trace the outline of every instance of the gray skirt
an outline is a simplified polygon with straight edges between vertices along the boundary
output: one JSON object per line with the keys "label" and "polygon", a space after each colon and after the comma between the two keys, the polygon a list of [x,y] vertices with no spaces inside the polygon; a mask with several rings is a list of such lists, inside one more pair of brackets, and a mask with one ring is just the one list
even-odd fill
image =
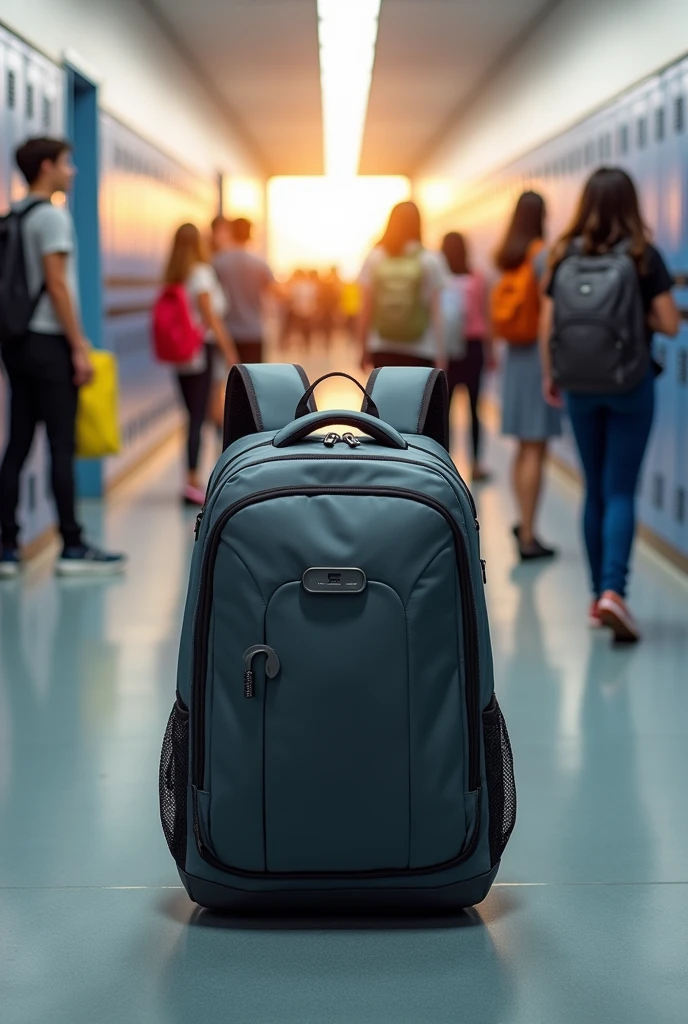
{"label": "gray skirt", "polygon": [[542,371],[539,349],[537,343],[529,345],[507,345],[503,373],[502,414],[502,434],[526,441],[542,441],[562,435],[562,413],[545,402],[542,391]]}

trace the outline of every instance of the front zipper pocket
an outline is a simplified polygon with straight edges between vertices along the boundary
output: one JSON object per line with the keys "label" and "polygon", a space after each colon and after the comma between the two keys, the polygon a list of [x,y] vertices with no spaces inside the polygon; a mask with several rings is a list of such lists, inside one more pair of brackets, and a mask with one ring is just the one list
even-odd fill
{"label": "front zipper pocket", "polygon": [[[194,720],[193,753],[193,780],[195,788],[202,791],[212,789],[212,782],[206,761],[208,752],[207,741],[218,751],[230,748],[238,759],[237,764],[245,764],[245,759],[254,757],[253,751],[263,735],[266,739],[263,789],[268,827],[260,834],[258,822],[252,822],[248,827],[243,809],[248,799],[255,808],[259,795],[262,771],[259,765],[241,771],[240,779],[235,771],[231,787],[223,781],[220,799],[226,798],[221,810],[212,812],[213,836],[227,835],[227,843],[214,837],[214,850],[201,847],[201,854],[221,869],[256,877],[267,871],[276,876],[290,877],[304,871],[303,863],[312,864],[307,874],[322,874],[335,877],[359,877],[384,874],[425,873],[429,870],[440,870],[462,862],[472,851],[477,834],[477,825],[471,817],[470,837],[466,835],[468,812],[464,803],[464,792],[476,792],[480,785],[479,651],[478,646],[477,619],[468,552],[465,539],[449,510],[435,499],[421,493],[394,487],[367,488],[345,487],[285,487],[257,493],[236,503],[221,514],[209,533],[204,550],[194,634],[193,716]],[[265,642],[278,653],[281,664],[280,676],[274,684],[265,679],[262,660],[256,663],[259,673],[254,691],[259,700],[244,701],[241,672],[233,682],[231,667],[225,664],[221,646],[217,648],[211,664],[209,651],[213,605],[214,568],[224,529],[231,518],[248,507],[280,498],[322,497],[325,503],[339,496],[405,499],[439,513],[450,528],[458,571],[458,592],[456,586],[456,573],[450,571],[445,560],[438,563],[441,572],[445,574],[447,591],[443,598],[448,607],[448,616],[443,636],[454,632],[456,618],[452,618],[452,610],[461,617],[463,642],[461,662],[464,667],[461,676],[465,690],[465,711],[451,711],[466,718],[468,725],[467,732],[468,752],[465,769],[460,768],[461,756],[456,753],[456,740],[451,740],[454,760],[464,774],[462,787],[460,778],[451,782],[452,808],[457,808],[456,818],[460,820],[460,833],[456,827],[450,837],[448,832],[425,843],[417,842],[413,850],[409,850],[408,826],[401,811],[401,792],[408,807],[409,794],[381,777],[378,796],[372,791],[373,804],[397,806],[393,823],[388,822],[385,830],[394,849],[389,846],[382,847],[387,840],[380,836],[380,843],[374,842],[372,847],[379,846],[381,853],[378,859],[366,864],[362,853],[359,861],[350,859],[348,866],[338,859],[337,848],[344,843],[344,834],[351,835],[352,829],[339,830],[338,820],[331,820],[324,831],[332,833],[333,845],[321,838],[320,845],[314,844],[313,860],[309,862],[307,852],[283,842],[289,830],[289,821],[295,835],[301,831],[301,825],[293,826],[294,819],[299,820],[298,806],[309,802],[311,796],[304,784],[304,777],[310,773],[317,784],[321,782],[313,753],[296,749],[296,757],[303,755],[299,765],[291,766],[285,754],[275,759],[271,753],[273,741],[282,727],[276,728],[276,724],[281,721],[278,712],[285,708],[286,732],[294,728],[294,707],[304,708],[307,694],[312,691],[313,678],[299,680],[298,660],[288,653],[287,641],[301,643],[301,628],[288,630],[288,635],[281,636],[277,619],[267,610]],[[375,583],[373,579],[369,584],[367,600],[379,603],[380,609],[369,621],[364,618],[356,623],[350,646],[341,646],[346,630],[340,632],[338,642],[341,648],[334,647],[329,656],[342,702],[346,703],[346,689],[338,667],[347,664],[347,656],[353,658],[357,652],[360,667],[360,651],[373,648],[378,640],[374,630],[374,623],[384,604],[383,620],[393,605],[378,598]],[[206,739],[206,686],[209,664],[214,665],[211,674],[220,672],[222,688],[213,699],[213,709],[227,705],[227,688],[241,697],[242,708],[251,710],[251,719],[245,718],[249,711],[233,708],[230,716],[219,730],[215,741]],[[340,597],[313,597],[324,616],[330,615],[325,609],[331,602],[342,607],[349,601],[352,616],[354,604],[364,595],[349,595]],[[291,599],[299,594],[298,601],[291,600],[290,608],[303,610],[302,599],[307,599],[309,595],[301,592],[301,583],[286,584]],[[282,792],[279,764],[299,775],[300,785],[290,785]],[[448,778],[443,768],[438,776],[432,779],[436,807]],[[234,570],[219,575],[225,578],[222,600],[226,609],[231,601],[228,579],[237,587]],[[400,634],[388,653],[391,658],[404,653],[406,643]],[[449,687],[450,679],[446,672],[458,673],[456,651],[452,668],[442,667],[443,687]],[[267,809],[288,805],[291,800],[291,810],[280,826],[279,814]],[[375,694],[370,694],[372,719],[377,721],[376,732],[380,734],[381,720],[376,711]],[[387,679],[403,673],[405,667],[399,663],[391,673],[377,672],[377,676]],[[352,702],[361,714],[362,696],[356,682]],[[443,698],[439,691],[432,715],[440,712],[443,700],[449,699],[452,709],[454,697]],[[313,724],[306,715],[302,721],[301,734],[310,736]],[[430,528],[435,535],[442,535],[445,553],[447,549],[446,534],[435,519],[436,526]],[[370,689],[371,681],[366,670],[360,671],[361,683]],[[403,604],[399,602],[399,620],[395,629],[398,635],[403,624]],[[271,829],[283,830],[280,842],[272,842]],[[375,816],[354,807],[352,814],[368,815],[370,826]],[[435,850],[441,851],[442,858],[429,859],[433,841]],[[398,704],[392,717],[398,723],[403,708]],[[447,694],[458,693],[458,675]],[[313,812],[313,804],[309,813],[311,822],[324,814]],[[460,717],[451,736],[461,735]],[[324,807],[325,803],[322,793],[314,798]],[[310,631],[316,644],[319,627]],[[224,618],[220,636],[225,636],[227,625]],[[254,631],[245,640],[260,640]],[[440,638],[434,647],[447,648]],[[393,699],[385,682],[386,699]],[[404,687],[399,687],[393,700],[397,700]],[[303,657],[309,659],[308,649],[303,647]],[[373,635],[363,635],[372,625]],[[427,652],[430,659],[435,657],[434,649]],[[238,754],[239,737],[243,754]],[[237,819],[243,823],[241,829],[237,829]],[[259,843],[264,845],[263,855],[259,851]],[[265,723],[260,722],[261,707]],[[284,622],[290,621],[289,615],[284,615]],[[229,856],[235,848],[238,855]],[[353,660],[348,674],[353,673]],[[315,692],[315,705],[320,694]],[[427,513],[417,512],[421,517]],[[312,658],[307,663],[312,666]],[[435,819],[429,814],[430,821]]]}
{"label": "front zipper pocket", "polygon": [[[287,583],[274,594],[266,611],[266,637],[271,647],[280,652],[282,666],[278,684],[266,686],[264,726],[264,787],[266,871],[280,873],[296,871],[331,872],[409,868],[409,804],[409,690],[405,609],[398,595],[386,585],[370,580],[365,590],[354,595],[330,596],[308,593],[300,582]],[[361,661],[360,650],[366,650],[365,662]]]}

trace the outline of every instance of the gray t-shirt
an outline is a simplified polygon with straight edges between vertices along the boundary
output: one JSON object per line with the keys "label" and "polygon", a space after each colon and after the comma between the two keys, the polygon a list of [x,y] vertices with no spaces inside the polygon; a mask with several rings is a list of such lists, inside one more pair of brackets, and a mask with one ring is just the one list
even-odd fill
{"label": "gray t-shirt", "polygon": [[[44,282],[43,256],[59,253],[66,254],[66,279],[77,313],[79,313],[77,247],[74,225],[71,215],[66,207],[57,207],[46,201],[27,214],[23,222],[23,237],[26,266],[27,281],[31,294],[37,295]],[[30,330],[40,334],[64,334],[64,329],[54,310],[50,296],[44,292],[37,306],[30,324]],[[15,205],[15,209],[20,210],[34,201],[34,197],[28,196]]]}
{"label": "gray t-shirt", "polygon": [[266,288],[274,281],[274,275],[266,262],[257,256],[242,249],[232,249],[220,253],[215,256],[213,263],[227,300],[228,310],[226,321],[229,332],[236,341],[256,341],[261,339],[263,334],[262,319],[262,298]]}

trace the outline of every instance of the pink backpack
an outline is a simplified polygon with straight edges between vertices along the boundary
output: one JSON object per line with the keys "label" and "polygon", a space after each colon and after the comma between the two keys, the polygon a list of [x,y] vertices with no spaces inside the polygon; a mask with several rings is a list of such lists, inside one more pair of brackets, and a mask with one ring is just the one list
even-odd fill
{"label": "pink backpack", "polygon": [[181,284],[170,284],[165,287],[155,303],[153,314],[153,345],[156,358],[161,362],[179,364],[191,361],[203,345],[204,330],[193,322],[186,288]]}

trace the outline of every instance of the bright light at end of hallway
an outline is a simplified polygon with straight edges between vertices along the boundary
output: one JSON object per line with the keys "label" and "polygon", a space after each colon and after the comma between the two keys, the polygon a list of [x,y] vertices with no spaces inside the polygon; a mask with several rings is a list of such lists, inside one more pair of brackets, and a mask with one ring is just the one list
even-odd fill
{"label": "bright light at end of hallway", "polygon": [[325,177],[279,177],[271,179],[268,185],[268,231],[270,260],[278,274],[285,275],[297,268],[323,269],[336,264],[344,276],[350,279],[356,275],[367,253],[381,235],[393,204],[410,198],[411,188],[409,180],[402,176],[363,176],[342,180]]}
{"label": "bright light at end of hallway", "polygon": [[318,0],[319,32],[324,139],[325,172],[328,176],[353,177],[358,172],[375,56],[381,0]]}

